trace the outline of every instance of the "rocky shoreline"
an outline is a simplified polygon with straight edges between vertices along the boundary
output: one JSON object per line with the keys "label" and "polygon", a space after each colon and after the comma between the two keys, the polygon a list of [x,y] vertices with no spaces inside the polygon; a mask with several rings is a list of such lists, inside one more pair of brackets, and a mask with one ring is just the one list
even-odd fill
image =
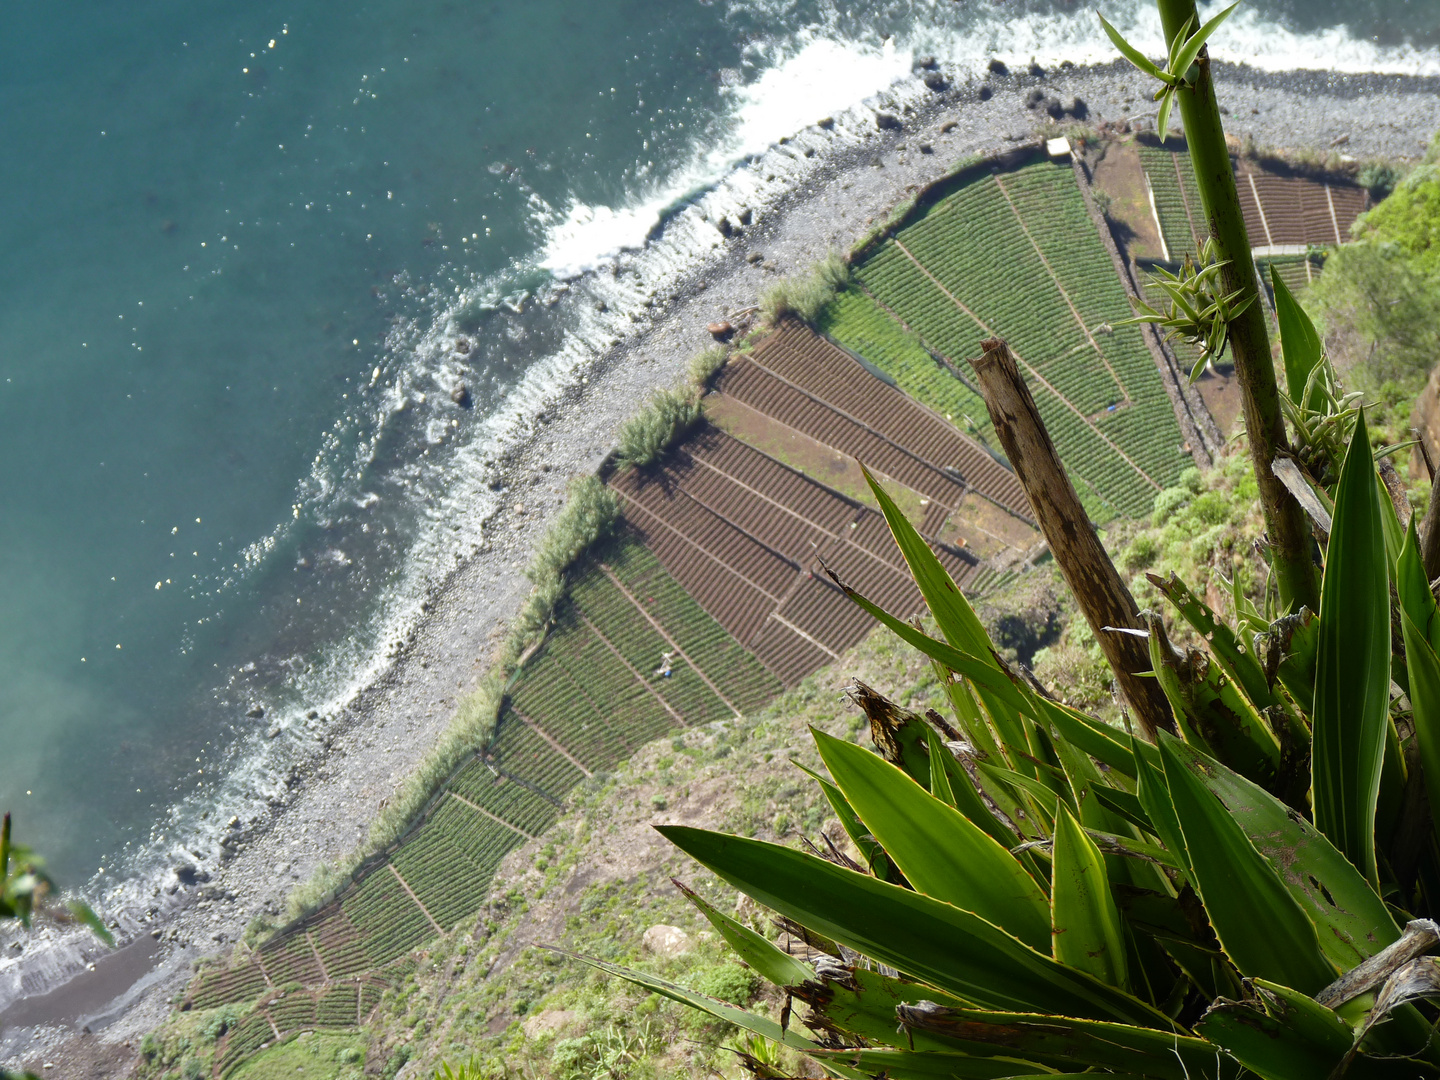
{"label": "rocky shoreline", "polygon": [[[715,254],[657,289],[655,305],[637,314],[636,331],[600,357],[553,405],[531,438],[515,446],[492,481],[503,503],[486,524],[483,549],[453,571],[425,604],[426,612],[387,674],[359,694],[327,734],[324,751],[292,772],[290,789],[270,819],[231,838],[229,859],[176,890],[127,944],[69,982],[11,1005],[0,1017],[0,1059],[65,1076],[120,1076],[129,1071],[143,1034],[163,1019],[199,957],[230,953],[254,917],[277,918],[292,887],[363,841],[370,818],[443,730],[459,697],[477,684],[504,624],[530,590],[522,571],[536,538],[563,497],[567,477],[593,471],[610,450],[617,428],[649,390],[676,381],[691,356],[710,342],[706,324],[735,319],[779,276],[802,271],[832,248],[846,248],[898,202],[966,156],[1004,151],[1033,138],[1037,124],[1050,118],[1032,107],[1033,90],[1063,102],[1081,99],[1091,126],[1144,115],[1152,108],[1141,77],[1120,63],[1037,75],[1020,72],[924,82],[921,69],[912,84],[879,96],[866,139],[835,139],[801,183],[754,211],[754,223],[734,228]],[[1342,151],[1355,157],[1419,158],[1440,121],[1440,79],[1303,72],[1278,74],[1221,66],[1216,79],[1233,134],[1263,146]]]}

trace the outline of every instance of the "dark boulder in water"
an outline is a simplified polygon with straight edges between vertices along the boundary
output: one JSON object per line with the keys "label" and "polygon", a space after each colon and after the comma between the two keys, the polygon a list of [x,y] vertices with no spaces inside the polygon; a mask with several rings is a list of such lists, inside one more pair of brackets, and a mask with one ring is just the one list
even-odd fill
{"label": "dark boulder in water", "polygon": [[262,706],[256,705],[250,708],[245,714],[247,718],[254,719],[260,719],[265,715],[265,711]]}
{"label": "dark boulder in water", "polygon": [[944,75],[937,71],[928,71],[923,77],[924,84],[931,90],[937,92],[941,92],[948,89],[949,84]]}
{"label": "dark boulder in water", "polygon": [[463,409],[469,409],[472,405],[472,397],[467,385],[461,381],[452,389],[450,397],[453,402]]}
{"label": "dark boulder in water", "polygon": [[207,872],[199,870],[193,863],[184,862],[176,865],[172,870],[178,882],[184,887],[192,887],[200,883],[209,881],[210,876]]}
{"label": "dark boulder in water", "polygon": [[979,100],[983,101],[987,101],[991,99],[993,95],[993,89],[987,84],[983,84],[979,87],[978,94]]}
{"label": "dark boulder in water", "polygon": [[935,56],[919,56],[915,61],[914,67],[919,70],[932,71],[939,67]]}
{"label": "dark boulder in water", "polygon": [[1039,106],[1045,99],[1046,95],[1044,91],[1038,88],[1033,88],[1027,93],[1026,100],[1026,104],[1027,108],[1033,109]]}
{"label": "dark boulder in water", "polygon": [[1043,77],[1045,74],[1045,69],[1032,58],[1028,70],[1029,75],[1033,77]]}
{"label": "dark boulder in water", "polygon": [[988,67],[988,71],[995,75],[1003,77],[1008,76],[1009,72],[1008,68],[1003,61],[997,58],[990,60]]}
{"label": "dark boulder in water", "polygon": [[743,226],[749,226],[753,220],[753,211],[748,206],[740,210],[736,216],[739,223]]}
{"label": "dark boulder in water", "polygon": [[735,231],[728,218],[722,216],[715,224],[716,229],[720,233],[722,237],[728,238],[732,236]]}
{"label": "dark boulder in water", "polygon": [[881,130],[899,130],[903,128],[903,124],[901,120],[893,114],[884,112],[877,112],[875,120],[877,128]]}

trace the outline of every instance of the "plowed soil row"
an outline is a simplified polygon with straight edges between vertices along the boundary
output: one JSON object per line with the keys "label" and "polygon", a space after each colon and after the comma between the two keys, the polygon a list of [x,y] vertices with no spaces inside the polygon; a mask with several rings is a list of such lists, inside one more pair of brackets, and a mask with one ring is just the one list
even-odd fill
{"label": "plowed soil row", "polygon": [[[791,686],[856,643],[874,621],[845,597],[825,572],[827,568],[886,609],[906,617],[923,609],[923,603],[880,513],[830,488],[707,424],[655,472],[625,471],[611,480],[623,501],[625,517],[678,582],[783,683]],[[914,466],[910,474],[958,504],[966,486],[893,445],[889,459]],[[962,588],[973,578],[978,561],[937,544],[937,553]],[[748,359],[735,366],[742,379],[758,379],[764,371]],[[739,381],[727,373],[727,389]]]}

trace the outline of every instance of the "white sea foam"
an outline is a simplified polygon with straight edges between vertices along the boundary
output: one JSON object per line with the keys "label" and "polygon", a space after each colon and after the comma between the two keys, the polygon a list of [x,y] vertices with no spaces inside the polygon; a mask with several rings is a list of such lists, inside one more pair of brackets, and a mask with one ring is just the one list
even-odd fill
{"label": "white sea foam", "polygon": [[546,210],[538,216],[547,230],[538,264],[558,278],[570,279],[614,262],[621,254],[640,251],[663,217],[691,198],[712,188],[741,162],[765,153],[781,140],[818,121],[850,110],[908,75],[912,58],[889,41],[875,43],[833,40],[817,29],[808,29],[788,43],[770,43],[751,50],[760,75],[748,84],[728,84],[723,87],[724,112],[718,125],[724,134],[716,144],[692,147],[692,157],[621,208],[574,202],[559,214]]}

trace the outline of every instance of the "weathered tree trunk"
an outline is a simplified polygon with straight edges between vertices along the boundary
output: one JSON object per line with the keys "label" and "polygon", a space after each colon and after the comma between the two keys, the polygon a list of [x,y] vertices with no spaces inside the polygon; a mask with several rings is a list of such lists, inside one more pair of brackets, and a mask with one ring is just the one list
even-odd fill
{"label": "weathered tree trunk", "polygon": [[[1218,260],[1228,263],[1219,274],[1220,290],[1225,296],[1237,290],[1251,301],[1247,309],[1230,323],[1228,340],[1241,389],[1246,429],[1282,604],[1293,611],[1303,605],[1318,613],[1319,587],[1304,510],[1271,470],[1277,454],[1289,450],[1274,371],[1264,307],[1258,295],[1257,277],[1211,76],[1208,49],[1202,49],[1193,70],[1198,73],[1193,87],[1183,88],[1176,94],[1210,236],[1215,240]],[[1157,0],[1166,40],[1173,41],[1191,19],[1189,34],[1199,26],[1195,0]]]}
{"label": "weathered tree trunk", "polygon": [[1425,567],[1425,576],[1430,582],[1440,577],[1440,474],[1430,481],[1430,503],[1425,508],[1425,516],[1420,519],[1420,561]]}
{"label": "weathered tree trunk", "polygon": [[1111,667],[1128,704],[1146,734],[1152,741],[1157,729],[1176,730],[1169,704],[1157,680],[1136,675],[1152,667],[1145,639],[1104,629],[1108,627],[1143,629],[1135,601],[1105,551],[1063,467],[1014,358],[1004,340],[992,339],[983,342],[984,356],[974,364],[994,429],[1026,492],[1034,515],[1064,576]]}

